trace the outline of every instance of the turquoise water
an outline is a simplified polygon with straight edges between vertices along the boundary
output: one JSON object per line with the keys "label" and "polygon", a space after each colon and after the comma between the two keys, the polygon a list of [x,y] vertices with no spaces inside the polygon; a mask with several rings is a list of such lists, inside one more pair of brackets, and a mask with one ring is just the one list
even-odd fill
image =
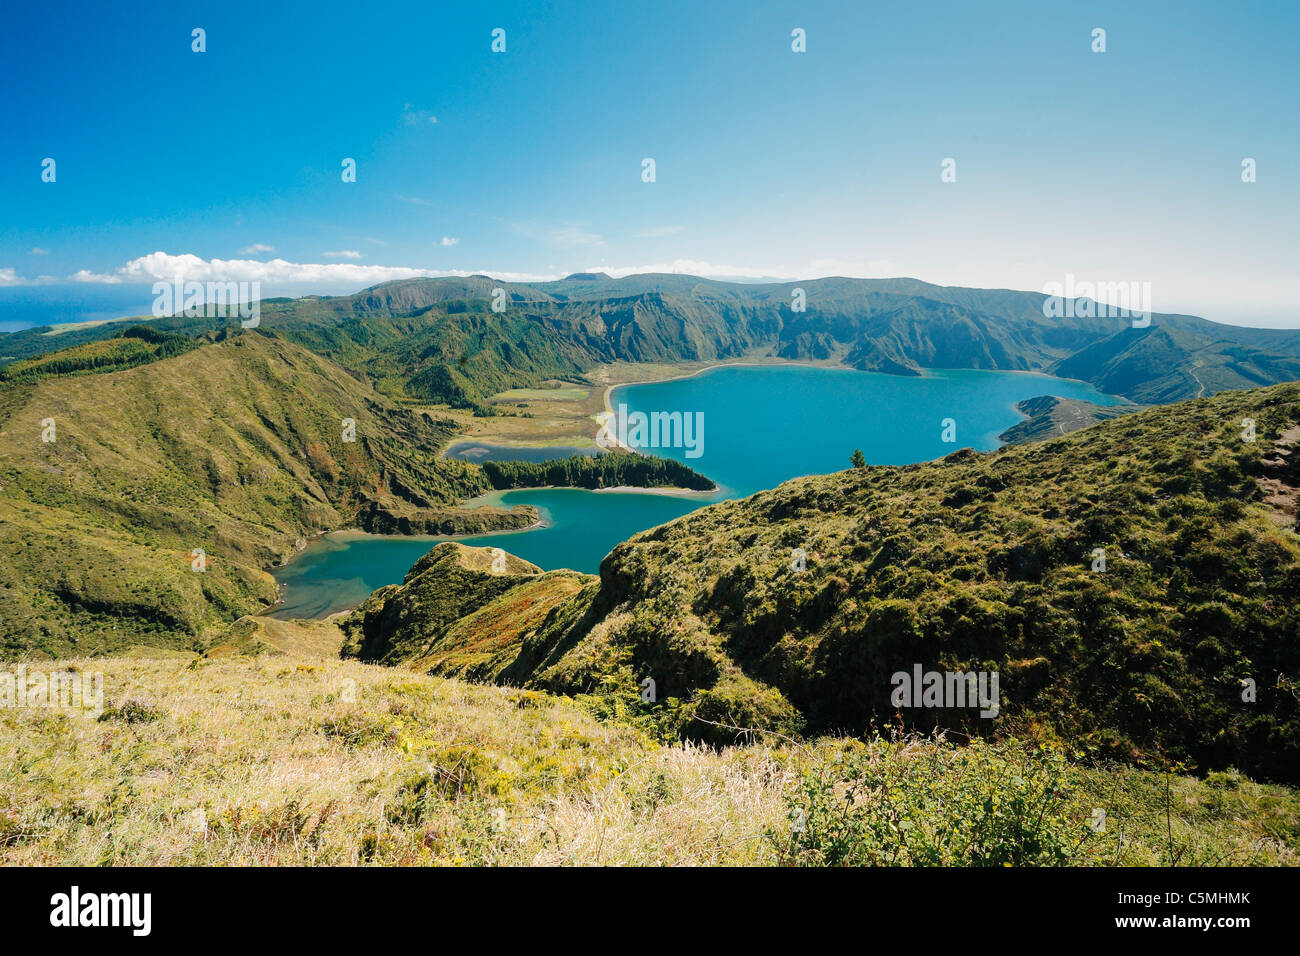
{"label": "turquoise water", "polygon": [[[621,541],[642,530],[668,521],[720,496],[683,498],[640,493],[591,492],[579,489],[497,492],[476,503],[532,504],[538,507],[547,526],[530,531],[494,534],[458,539],[469,545],[495,545],[547,569],[567,567],[594,572],[605,554]],[[281,618],[321,617],[360,603],[376,588],[401,581],[410,567],[442,538],[339,534],[315,539],[288,566],[274,572],[281,586],[282,602],[272,614]]]}
{"label": "turquoise water", "polygon": [[[611,404],[632,413],[673,412],[699,414],[704,425],[699,457],[689,457],[685,447],[655,447],[646,450],[682,461],[716,481],[721,490],[708,496],[675,496],[562,489],[496,493],[482,503],[533,504],[541,510],[545,526],[531,531],[493,534],[463,539],[468,544],[497,546],[548,569],[566,567],[594,573],[607,552],[631,535],[721,499],[748,495],[798,476],[843,470],[856,447],[871,464],[905,464],[938,458],[964,446],[986,451],[999,446],[997,435],[1023,418],[1014,406],[1023,399],[1047,394],[1111,405],[1119,401],[1084,383],[1031,374],[966,370],[934,371],[917,378],[800,366],[731,366],[668,382],[620,387],[612,393]],[[318,617],[353,606],[378,587],[401,580],[411,565],[441,538],[336,535],[319,538],[277,575],[284,601],[274,614],[279,617]],[[955,422],[955,442],[943,442],[944,418]]]}

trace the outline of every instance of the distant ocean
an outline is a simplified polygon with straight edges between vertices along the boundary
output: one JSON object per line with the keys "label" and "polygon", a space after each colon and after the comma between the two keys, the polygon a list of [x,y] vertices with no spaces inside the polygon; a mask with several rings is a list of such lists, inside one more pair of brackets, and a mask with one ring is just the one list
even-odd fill
{"label": "distant ocean", "polygon": [[37,285],[0,287],[0,332],[12,332],[37,326],[89,321],[96,321],[151,314],[154,297],[150,285],[108,285],[82,284]]}

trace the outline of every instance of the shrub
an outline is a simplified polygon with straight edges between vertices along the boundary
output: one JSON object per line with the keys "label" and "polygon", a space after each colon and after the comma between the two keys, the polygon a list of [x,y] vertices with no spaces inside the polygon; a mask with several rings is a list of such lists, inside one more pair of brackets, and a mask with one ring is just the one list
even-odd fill
{"label": "shrub", "polygon": [[797,787],[787,798],[791,820],[788,832],[767,834],[785,864],[820,866],[892,865],[1037,866],[1071,864],[1091,832],[1083,820],[1071,820],[1066,759],[1060,751],[1013,742],[995,745],[977,741],[967,746],[910,737],[892,741],[877,738],[866,744],[848,743],[833,759],[821,760],[801,774]]}
{"label": "shrub", "polygon": [[144,723],[151,722],[159,719],[164,715],[162,710],[136,698],[128,698],[119,703],[108,707],[99,715],[98,720],[102,722],[116,720],[129,724]]}

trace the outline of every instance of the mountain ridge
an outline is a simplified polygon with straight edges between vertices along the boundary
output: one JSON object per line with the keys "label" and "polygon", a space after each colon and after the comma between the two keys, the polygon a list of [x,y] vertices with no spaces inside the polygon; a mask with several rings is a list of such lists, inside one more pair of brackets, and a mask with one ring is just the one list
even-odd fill
{"label": "mountain ridge", "polygon": [[[524,284],[480,276],[412,278],[377,284],[352,295],[262,301],[262,328],[312,349],[369,378],[390,398],[483,408],[486,396],[508,385],[525,385],[556,377],[577,378],[602,363],[723,361],[765,355],[789,360],[830,361],[865,370],[911,375],[932,367],[1039,371],[1090,382],[1102,390],[1141,403],[1166,402],[1300,378],[1300,331],[1243,328],[1178,314],[1153,314],[1148,328],[1134,328],[1130,319],[1092,315],[1092,309],[1072,309],[1069,318],[1046,316],[1043,293],[941,286],[914,279],[857,279],[838,277],[753,284],[712,280],[681,274],[648,274],[614,278],[598,273],[578,273],[560,280]],[[48,327],[0,336],[0,353],[15,360],[113,333],[93,326],[52,336]],[[230,319],[180,317],[152,320],[160,328],[194,334],[229,324]],[[504,312],[493,311],[493,292],[504,292]],[[803,290],[802,311],[796,311],[795,290]]]}

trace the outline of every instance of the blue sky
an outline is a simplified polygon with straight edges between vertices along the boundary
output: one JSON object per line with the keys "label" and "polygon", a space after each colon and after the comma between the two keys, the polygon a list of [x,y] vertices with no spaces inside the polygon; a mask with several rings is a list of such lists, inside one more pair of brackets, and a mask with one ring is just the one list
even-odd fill
{"label": "blue sky", "polygon": [[[11,6],[0,42],[0,286],[0,322],[16,302],[83,300],[110,311],[139,284],[184,267],[187,277],[262,278],[264,294],[351,291],[401,274],[481,271],[507,277],[551,277],[585,269],[681,271],[726,277],[909,276],[947,284],[1041,290],[1048,281],[1150,282],[1155,311],[1185,311],[1237,324],[1300,326],[1300,53],[1300,5],[1292,3],[877,2],[867,3],[425,3],[48,4]],[[206,29],[207,53],[191,52],[192,28]],[[791,29],[806,30],[807,53],[791,52]],[[1256,159],[1258,182],[1240,181],[1244,157]],[[357,182],[340,181],[343,158],[357,160]],[[957,182],[940,182],[942,160],[956,159]],[[506,30],[506,53],[491,52],[491,30]],[[1091,52],[1093,28],[1106,29],[1106,53]],[[656,182],[641,181],[642,158],[656,159]],[[56,159],[56,182],[40,181],[44,157]]]}

